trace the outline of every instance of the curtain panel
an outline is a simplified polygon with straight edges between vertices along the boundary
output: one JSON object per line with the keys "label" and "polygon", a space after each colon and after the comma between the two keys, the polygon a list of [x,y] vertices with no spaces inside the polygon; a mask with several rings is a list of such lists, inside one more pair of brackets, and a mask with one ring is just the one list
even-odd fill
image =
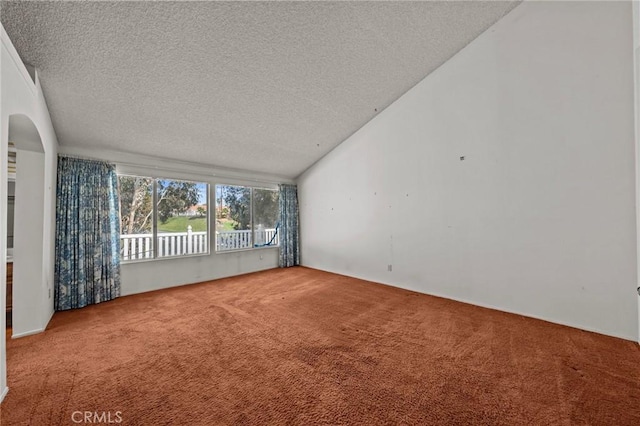
{"label": "curtain panel", "polygon": [[58,157],[55,250],[55,310],[64,310],[82,307],[113,299],[120,296],[120,238],[119,205],[117,189],[117,177],[114,165],[102,162],[68,157]]}
{"label": "curtain panel", "polygon": [[279,262],[279,267],[288,267],[300,264],[299,231],[299,215],[297,189],[296,185],[281,184],[279,187],[279,202],[280,230],[281,234],[280,239]]}

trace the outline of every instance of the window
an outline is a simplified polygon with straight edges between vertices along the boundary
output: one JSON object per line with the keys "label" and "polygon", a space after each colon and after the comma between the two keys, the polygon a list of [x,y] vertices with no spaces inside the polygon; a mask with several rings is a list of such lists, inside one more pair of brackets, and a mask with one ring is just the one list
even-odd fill
{"label": "window", "polygon": [[216,185],[216,251],[224,251],[262,247],[275,246],[279,245],[278,228],[278,194],[277,190],[228,185]]}
{"label": "window", "polygon": [[208,253],[208,184],[204,183],[166,179],[155,179],[143,177],[120,175],[119,182],[121,232],[121,260],[151,259],[156,258]]}

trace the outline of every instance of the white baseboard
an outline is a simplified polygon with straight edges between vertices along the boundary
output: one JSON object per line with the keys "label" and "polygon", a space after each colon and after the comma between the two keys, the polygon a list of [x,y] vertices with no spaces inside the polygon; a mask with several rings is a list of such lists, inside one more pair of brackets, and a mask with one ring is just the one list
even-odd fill
{"label": "white baseboard", "polygon": [[4,399],[7,394],[8,394],[9,388],[7,387],[6,386],[0,395],[0,404]]}
{"label": "white baseboard", "polygon": [[335,271],[327,268],[312,266],[308,266],[304,264],[300,266],[354,278],[362,280],[411,291],[444,299],[446,299],[493,310],[522,316],[586,331],[613,337],[634,342],[637,340],[640,346],[640,334],[636,339],[636,336],[630,336],[625,334],[607,331],[592,327],[537,315],[529,312],[520,312],[513,310],[504,308],[490,304],[453,296],[437,292],[428,292],[423,289],[419,289],[409,285],[399,284],[392,280],[384,280],[359,275],[350,271],[347,273],[343,271]]}
{"label": "white baseboard", "polygon": [[55,311],[52,311],[49,318],[42,328],[40,328],[21,333],[17,334],[13,334],[11,337],[12,339],[24,337],[31,335],[37,334],[45,331],[54,314],[55,314]]}
{"label": "white baseboard", "polygon": [[42,333],[45,329],[46,328],[38,328],[40,329],[36,329],[21,333],[17,334],[14,334],[10,337],[13,339],[24,337],[31,335]]}

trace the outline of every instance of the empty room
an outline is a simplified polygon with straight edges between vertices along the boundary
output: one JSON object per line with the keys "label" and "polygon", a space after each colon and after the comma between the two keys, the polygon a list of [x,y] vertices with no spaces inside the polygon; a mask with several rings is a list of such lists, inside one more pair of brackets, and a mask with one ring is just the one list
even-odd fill
{"label": "empty room", "polygon": [[0,1],[0,242],[0,330],[0,425],[313,425],[640,425],[640,261],[638,255],[640,132],[640,5],[638,1]]}

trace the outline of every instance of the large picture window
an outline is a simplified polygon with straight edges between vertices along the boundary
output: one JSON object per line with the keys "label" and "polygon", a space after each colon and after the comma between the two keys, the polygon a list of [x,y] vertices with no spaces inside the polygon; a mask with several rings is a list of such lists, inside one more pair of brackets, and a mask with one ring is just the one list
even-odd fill
{"label": "large picture window", "polygon": [[220,252],[224,251],[275,246],[279,245],[278,226],[278,192],[272,189],[254,188],[245,186],[223,185],[217,185],[215,193],[216,203],[216,251]]}
{"label": "large picture window", "polygon": [[155,179],[144,177],[120,175],[119,180],[121,235],[121,260],[129,260],[150,259],[208,253],[208,184],[204,183],[169,179]]}

